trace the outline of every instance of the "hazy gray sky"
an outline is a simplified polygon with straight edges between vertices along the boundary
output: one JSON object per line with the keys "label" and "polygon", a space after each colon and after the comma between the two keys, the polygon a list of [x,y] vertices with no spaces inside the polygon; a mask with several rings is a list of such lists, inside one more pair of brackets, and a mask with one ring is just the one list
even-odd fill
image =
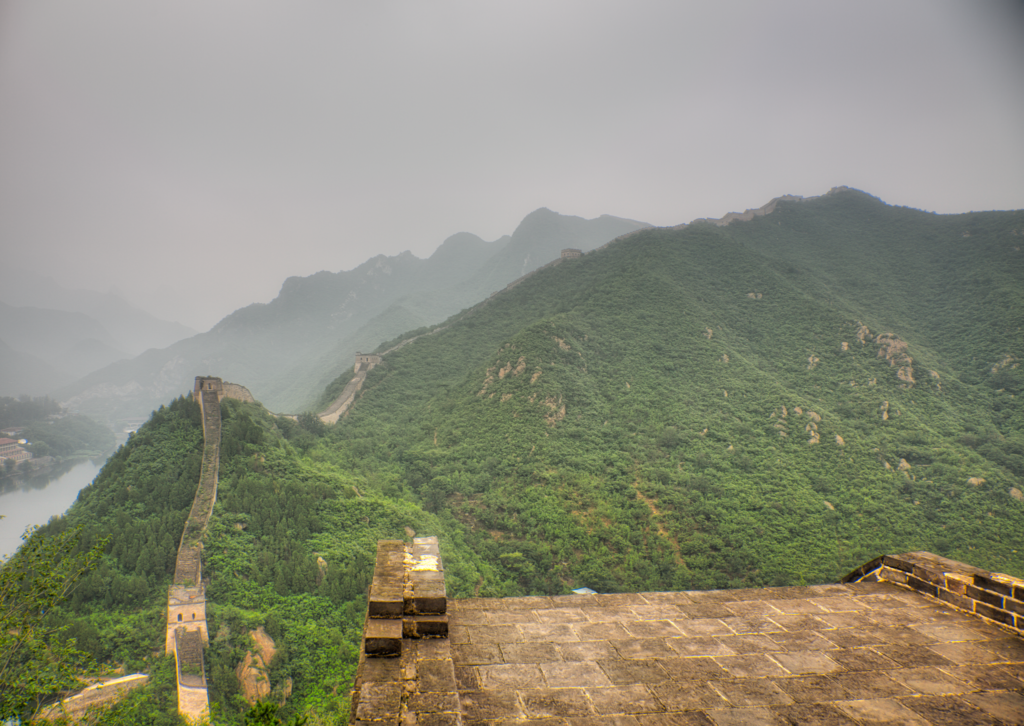
{"label": "hazy gray sky", "polygon": [[841,183],[868,191],[888,202],[942,212],[1024,208],[1024,4],[1009,0],[786,0],[735,2],[467,1],[215,0],[0,0],[0,263],[48,272],[62,284],[104,290],[113,286],[156,313],[204,328],[235,308],[273,298],[286,276],[352,268],[377,253],[429,255],[449,234],[467,230],[490,240],[511,232],[522,217],[539,206],[589,218],[605,213],[668,225],[756,206],[784,193],[816,196]]}

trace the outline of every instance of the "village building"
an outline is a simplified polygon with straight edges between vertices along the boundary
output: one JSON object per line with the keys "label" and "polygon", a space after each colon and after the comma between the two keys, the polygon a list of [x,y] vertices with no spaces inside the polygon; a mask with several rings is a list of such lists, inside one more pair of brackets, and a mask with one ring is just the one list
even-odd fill
{"label": "village building", "polygon": [[24,461],[32,458],[32,454],[23,448],[16,439],[5,438],[0,438],[0,461],[7,459],[11,459],[17,462]]}

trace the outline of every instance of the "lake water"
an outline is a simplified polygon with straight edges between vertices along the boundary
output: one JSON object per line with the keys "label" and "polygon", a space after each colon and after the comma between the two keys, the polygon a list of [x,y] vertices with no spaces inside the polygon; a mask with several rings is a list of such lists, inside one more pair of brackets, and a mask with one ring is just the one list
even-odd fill
{"label": "lake water", "polygon": [[0,529],[0,559],[5,559],[21,545],[21,536],[28,526],[45,524],[52,517],[63,514],[76,499],[79,491],[93,481],[105,462],[105,458],[81,461],[75,463],[55,466],[47,472],[30,477],[0,480]]}

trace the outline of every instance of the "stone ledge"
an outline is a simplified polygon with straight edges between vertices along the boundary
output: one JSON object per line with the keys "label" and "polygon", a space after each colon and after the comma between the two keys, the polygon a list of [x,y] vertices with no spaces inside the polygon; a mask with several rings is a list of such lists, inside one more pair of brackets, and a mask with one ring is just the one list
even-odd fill
{"label": "stone ledge", "polygon": [[359,664],[351,698],[350,722],[357,724],[387,724],[394,726],[462,725],[462,711],[448,637],[449,627],[446,591],[437,537],[415,538],[410,546],[399,540],[379,540],[374,575],[371,583]]}
{"label": "stone ledge", "polygon": [[[401,654],[401,639],[436,637],[446,638],[448,634],[447,601],[444,576],[437,537],[414,538],[412,545],[407,545],[401,540],[379,540],[375,568],[369,591],[367,614],[367,625],[364,631],[364,653],[371,656],[388,656]],[[370,625],[370,621],[392,621],[392,625]]]}
{"label": "stone ledge", "polygon": [[880,581],[898,583],[983,619],[997,624],[1019,635],[1024,635],[1024,581],[1001,573],[995,573],[926,552],[912,552],[896,555],[886,555],[875,559],[856,569],[843,578],[843,583]]}

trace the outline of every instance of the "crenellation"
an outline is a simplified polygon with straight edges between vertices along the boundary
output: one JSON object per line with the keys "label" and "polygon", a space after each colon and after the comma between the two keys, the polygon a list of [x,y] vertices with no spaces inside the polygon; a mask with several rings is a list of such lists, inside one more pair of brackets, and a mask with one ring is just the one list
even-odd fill
{"label": "crenellation", "polygon": [[1017,595],[1024,594],[1024,581],[1001,573],[994,573],[925,552],[914,552],[900,555],[887,555],[873,560],[845,577],[844,582],[880,581],[896,583],[907,586],[925,595],[1008,629],[1019,636],[1024,634],[1024,602]]}
{"label": "crenellation", "polygon": [[449,619],[443,569],[437,537],[414,538],[410,546],[401,540],[379,540],[375,568],[370,588],[359,665],[352,693],[351,716],[352,723],[417,724],[462,724],[462,716],[449,640]]}

